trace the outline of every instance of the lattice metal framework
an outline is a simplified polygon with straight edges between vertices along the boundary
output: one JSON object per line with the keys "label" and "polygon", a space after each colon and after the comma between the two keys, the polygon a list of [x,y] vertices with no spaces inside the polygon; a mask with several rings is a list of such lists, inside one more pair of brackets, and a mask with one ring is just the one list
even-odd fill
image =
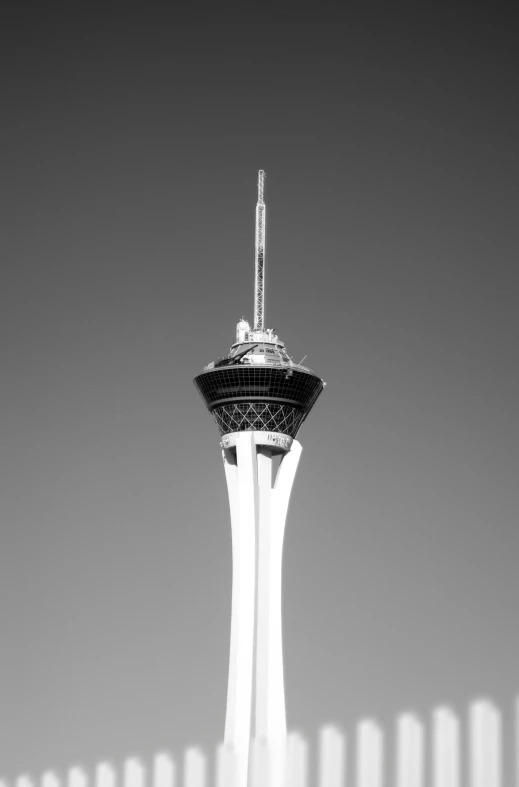
{"label": "lattice metal framework", "polygon": [[263,170],[259,170],[258,177],[258,200],[256,208],[255,263],[255,288],[254,311],[254,330],[264,331],[264,295],[265,291],[264,280],[266,225],[266,210],[263,197],[265,173]]}
{"label": "lattice metal framework", "polygon": [[215,408],[212,412],[221,435],[241,431],[263,431],[278,432],[295,438],[305,416],[304,412],[297,408],[289,405],[261,402],[244,403],[223,405]]}

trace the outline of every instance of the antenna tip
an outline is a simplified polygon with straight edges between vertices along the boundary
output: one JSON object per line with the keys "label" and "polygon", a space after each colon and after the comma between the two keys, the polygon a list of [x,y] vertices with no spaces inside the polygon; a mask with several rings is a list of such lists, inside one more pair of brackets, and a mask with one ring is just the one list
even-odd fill
{"label": "antenna tip", "polygon": [[259,170],[258,173],[258,200],[261,204],[263,201],[264,181],[266,174],[264,170]]}

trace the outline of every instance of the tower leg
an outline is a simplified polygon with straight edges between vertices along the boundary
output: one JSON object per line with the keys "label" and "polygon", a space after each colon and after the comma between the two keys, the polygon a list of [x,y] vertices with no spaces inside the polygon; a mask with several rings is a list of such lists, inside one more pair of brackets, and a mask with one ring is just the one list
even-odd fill
{"label": "tower leg", "polygon": [[298,442],[294,440],[291,450],[285,454],[281,460],[274,484],[272,486],[272,454],[269,449],[258,447],[258,518],[257,541],[258,556],[256,640],[255,705],[255,748],[258,764],[264,759],[268,764],[268,787],[283,786],[286,761],[286,718],[282,639],[282,557],[285,526],[289,500],[302,448]]}
{"label": "tower leg", "polygon": [[236,453],[223,449],[223,456],[230,503],[232,539],[233,579],[229,672],[224,742],[232,747],[239,760],[238,785],[246,785],[251,716],[253,651],[255,588],[255,563],[256,555],[255,542],[257,466],[256,451],[252,432],[243,432],[237,441]]}
{"label": "tower leg", "polygon": [[302,448],[299,442],[294,441],[291,450],[283,456],[272,488],[272,452],[265,448],[258,448],[258,479],[259,499],[258,536],[257,540],[258,554],[256,645],[255,735],[270,745],[275,745],[286,738],[286,721],[282,645],[282,556],[285,526],[289,500]]}

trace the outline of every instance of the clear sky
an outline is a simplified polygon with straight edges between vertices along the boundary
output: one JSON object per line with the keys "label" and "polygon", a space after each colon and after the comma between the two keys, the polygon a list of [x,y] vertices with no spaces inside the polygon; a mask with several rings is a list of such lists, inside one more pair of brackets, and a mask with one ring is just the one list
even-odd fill
{"label": "clear sky", "polygon": [[302,6],[292,13],[182,10],[151,4],[13,6],[3,15],[0,54],[2,213],[0,312],[0,776],[82,764],[198,743],[210,750],[223,736],[228,658],[231,590],[231,532],[218,433],[191,381],[204,365],[228,352],[240,316],[252,318],[256,170],[265,168],[268,218],[266,323],[284,340],[295,362],[304,357],[328,385],[299,434],[303,452],[288,517],[284,556],[283,621],[288,724],[312,735],[325,720],[349,727],[364,714],[386,721],[408,707],[426,715],[434,703],[447,701],[459,708],[480,693],[507,704],[519,689],[518,366],[518,30],[503,15],[487,18],[454,5],[415,12],[388,5],[326,17]]}

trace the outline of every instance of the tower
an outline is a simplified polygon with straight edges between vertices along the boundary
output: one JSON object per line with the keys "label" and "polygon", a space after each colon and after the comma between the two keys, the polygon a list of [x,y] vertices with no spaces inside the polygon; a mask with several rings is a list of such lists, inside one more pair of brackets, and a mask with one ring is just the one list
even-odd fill
{"label": "tower", "polygon": [[279,754],[278,764],[281,771],[286,735],[286,722],[282,646],[281,588],[283,537],[290,495],[302,449],[295,437],[326,383],[309,368],[293,362],[287,353],[284,344],[273,331],[264,327],[266,210],[263,197],[265,173],[260,169],[258,180],[258,200],[256,208],[256,241],[254,319],[253,328],[243,317],[237,324],[236,339],[227,356],[207,365],[193,381],[219,428],[231,515],[233,575],[229,674],[224,742],[237,753],[240,764],[236,787],[247,787],[249,741],[251,737],[260,749]]}

